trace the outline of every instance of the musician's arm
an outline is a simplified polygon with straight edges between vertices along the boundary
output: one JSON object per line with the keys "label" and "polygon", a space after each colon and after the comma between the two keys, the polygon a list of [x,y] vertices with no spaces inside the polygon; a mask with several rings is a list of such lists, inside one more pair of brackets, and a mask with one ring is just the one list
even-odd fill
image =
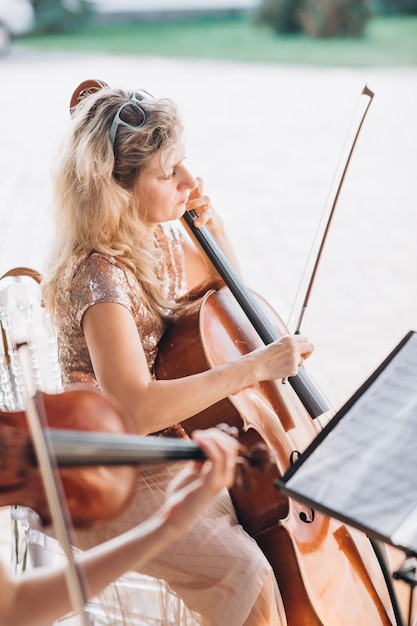
{"label": "musician's arm", "polygon": [[[170,484],[168,497],[163,506],[147,521],[117,537],[80,554],[79,561],[83,568],[88,586],[88,597],[94,597],[108,585],[134,566],[139,572],[142,565],[151,559],[167,545],[183,534],[199,513],[219,490],[233,484],[238,446],[238,442],[218,429],[211,428],[204,431],[195,431],[192,436],[208,458],[208,462],[189,462]],[[0,626],[44,626],[71,611],[71,605],[65,566],[47,566],[26,571],[18,578],[12,577],[0,561]]]}

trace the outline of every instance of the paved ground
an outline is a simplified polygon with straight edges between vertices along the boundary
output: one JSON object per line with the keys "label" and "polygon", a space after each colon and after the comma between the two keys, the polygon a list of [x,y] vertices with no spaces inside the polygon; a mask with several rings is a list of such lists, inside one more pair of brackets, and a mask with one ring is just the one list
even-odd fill
{"label": "paved ground", "polygon": [[117,56],[49,54],[14,51],[0,62],[0,274],[19,264],[42,270],[51,229],[50,171],[61,138],[69,121],[68,104],[74,87],[85,78],[100,78],[115,86],[142,87],[159,96],[171,96],[181,104],[185,124],[189,167],[203,177],[214,204],[223,214],[239,254],[248,284],[268,299],[293,331],[305,291],[296,294],[361,90],[366,83],[376,93],[349,168],[303,326],[317,347],[308,369],[335,408],[341,405],[409,329],[417,329],[417,121],[417,68],[391,69],[324,69]]}

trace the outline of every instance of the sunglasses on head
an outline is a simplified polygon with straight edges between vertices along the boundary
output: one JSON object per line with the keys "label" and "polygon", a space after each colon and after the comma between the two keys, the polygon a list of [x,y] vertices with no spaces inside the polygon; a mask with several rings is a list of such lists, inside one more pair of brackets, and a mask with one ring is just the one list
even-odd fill
{"label": "sunglasses on head", "polygon": [[117,111],[113,119],[110,130],[110,139],[113,150],[117,132],[119,126],[124,126],[128,128],[135,129],[142,127],[145,123],[146,119],[146,113],[139,103],[147,99],[156,100],[153,96],[146,91],[141,89],[134,92],[128,101],[121,105]]}

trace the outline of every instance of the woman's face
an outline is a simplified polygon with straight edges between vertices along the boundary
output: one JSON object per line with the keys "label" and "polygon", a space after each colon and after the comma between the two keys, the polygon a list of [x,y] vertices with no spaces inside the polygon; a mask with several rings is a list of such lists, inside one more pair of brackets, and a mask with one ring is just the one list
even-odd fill
{"label": "woman's face", "polygon": [[197,188],[197,181],[184,165],[184,146],[180,143],[177,148],[167,154],[162,162],[164,167],[161,166],[159,153],[155,154],[147,167],[140,175],[136,194],[140,215],[145,224],[151,227],[161,222],[177,219],[184,214],[191,189]]}

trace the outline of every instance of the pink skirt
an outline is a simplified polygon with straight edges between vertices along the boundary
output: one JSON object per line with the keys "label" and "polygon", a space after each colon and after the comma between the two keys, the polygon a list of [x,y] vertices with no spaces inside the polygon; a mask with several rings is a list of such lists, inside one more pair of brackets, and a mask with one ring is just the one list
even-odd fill
{"label": "pink skirt", "polygon": [[[212,500],[192,526],[181,538],[163,550],[159,555],[140,567],[140,576],[135,575],[125,576],[107,589],[101,598],[101,604],[110,624],[156,624],[182,626],[192,626],[199,624],[206,626],[242,626],[250,613],[267,579],[273,578],[270,606],[271,619],[259,615],[258,625],[284,626],[286,622],[282,601],[269,563],[257,544],[238,524],[229,492],[225,489]],[[141,469],[138,473],[137,488],[132,503],[121,517],[90,530],[78,531],[76,535],[78,548],[86,549],[120,534],[145,520],[158,510],[166,498],[166,489],[169,483],[182,467],[183,463],[170,463]]]}

